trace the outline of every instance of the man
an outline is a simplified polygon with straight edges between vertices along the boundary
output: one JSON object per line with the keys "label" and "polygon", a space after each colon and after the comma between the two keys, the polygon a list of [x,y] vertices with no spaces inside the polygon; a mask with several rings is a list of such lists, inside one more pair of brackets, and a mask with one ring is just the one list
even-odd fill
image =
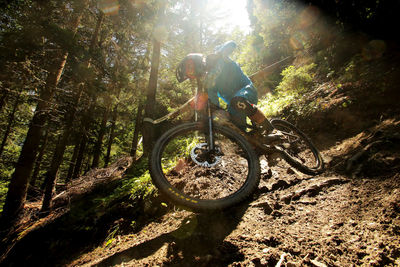
{"label": "man", "polygon": [[238,127],[244,131],[246,130],[246,115],[257,125],[265,131],[264,134],[267,135],[271,133],[274,128],[259,109],[255,105],[258,101],[257,91],[249,78],[243,72],[238,64],[229,58],[229,56],[237,46],[235,42],[230,41],[216,48],[215,54],[209,55],[205,60],[202,54],[189,54],[180,63],[176,71],[176,75],[179,82],[182,82],[187,79],[204,78],[204,85],[207,90],[209,98],[213,104],[219,105],[220,98],[227,103],[229,113],[230,113],[232,122]]}

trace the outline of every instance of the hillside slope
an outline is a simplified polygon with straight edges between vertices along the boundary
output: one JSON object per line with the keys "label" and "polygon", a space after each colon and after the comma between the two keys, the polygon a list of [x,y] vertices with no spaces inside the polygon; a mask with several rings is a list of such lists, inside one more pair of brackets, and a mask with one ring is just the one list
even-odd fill
{"label": "hillside slope", "polygon": [[[179,209],[155,197],[131,201],[127,197],[115,199],[112,209],[97,209],[102,205],[96,200],[108,194],[105,188],[91,191],[90,195],[81,195],[76,202],[60,201],[59,207],[68,209],[62,220],[48,216],[47,221],[40,227],[26,227],[14,237],[19,241],[9,249],[8,257],[1,263],[7,266],[39,265],[44,266],[215,266],[335,266],[367,265],[371,266],[400,265],[400,146],[399,85],[400,69],[398,57],[390,55],[383,58],[359,63],[356,76],[344,77],[349,72],[338,74],[336,80],[324,80],[299,103],[284,110],[283,115],[310,135],[320,149],[327,164],[327,172],[313,177],[299,173],[282,161],[278,161],[277,165],[269,167],[265,157],[260,157],[262,168],[261,184],[251,200],[227,211],[214,214],[196,214]],[[84,209],[93,209],[92,213],[85,213],[86,219],[78,216]],[[122,167],[114,166],[120,175],[126,168],[125,162]]]}
{"label": "hillside slope", "polygon": [[[355,69],[357,74],[348,71],[339,74],[336,81],[323,81],[294,108],[304,107],[305,111],[299,110],[293,114],[293,106],[284,110],[283,115],[303,129],[314,139],[322,152],[328,167],[326,173],[313,177],[304,175],[289,167],[285,162],[279,161],[276,166],[269,168],[265,157],[260,158],[263,170],[261,183],[252,200],[226,212],[209,215],[194,214],[187,211],[172,210],[135,233],[120,236],[113,243],[98,248],[72,261],[69,265],[124,266],[283,266],[337,266],[366,265],[371,266],[400,265],[400,174],[400,154],[399,79],[400,75],[398,57],[389,56],[369,61],[357,61]],[[312,102],[314,107],[317,99],[317,107],[311,110],[307,108]]]}

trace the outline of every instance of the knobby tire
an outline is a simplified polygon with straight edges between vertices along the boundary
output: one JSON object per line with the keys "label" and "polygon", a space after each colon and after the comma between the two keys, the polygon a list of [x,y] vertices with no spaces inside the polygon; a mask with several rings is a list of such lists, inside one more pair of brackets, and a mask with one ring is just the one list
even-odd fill
{"label": "knobby tire", "polygon": [[[302,172],[309,175],[316,175],[322,173],[325,169],[323,159],[319,151],[308,137],[302,131],[292,124],[284,120],[278,119],[272,119],[271,122],[275,129],[279,130],[283,132],[288,132],[295,137],[289,137],[288,140],[293,143],[288,147],[290,148],[285,147],[285,142],[282,146],[278,146],[283,158],[293,167]],[[294,153],[293,150],[297,150]]]}
{"label": "knobby tire", "polygon": [[163,134],[156,142],[150,157],[150,171],[153,182],[160,191],[177,205],[181,205],[195,212],[207,212],[226,209],[240,203],[250,196],[258,186],[260,178],[260,166],[258,157],[252,147],[244,137],[230,128],[215,124],[213,128],[216,146],[218,151],[214,166],[201,166],[194,161],[201,157],[201,149],[205,147],[208,132],[204,128],[204,123],[194,123],[185,123],[171,129]]}

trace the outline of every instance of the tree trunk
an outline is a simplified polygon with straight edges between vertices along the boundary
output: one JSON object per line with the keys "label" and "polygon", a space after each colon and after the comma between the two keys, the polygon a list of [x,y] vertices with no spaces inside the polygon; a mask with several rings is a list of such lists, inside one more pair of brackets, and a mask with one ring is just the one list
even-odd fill
{"label": "tree trunk", "polygon": [[93,112],[94,106],[95,104],[93,99],[90,99],[89,102],[88,107],[84,113],[81,123],[81,134],[82,136],[80,142],[79,149],[77,157],[75,164],[74,171],[71,179],[75,179],[79,177],[81,172],[82,164],[84,159],[88,141],[88,131],[90,124],[90,116]]}
{"label": "tree trunk", "polygon": [[36,186],[36,182],[38,177],[41,165],[41,164],[47,144],[49,132],[47,129],[44,138],[43,136],[41,147],[40,147],[38,156],[35,162],[35,166],[30,182],[30,186],[34,187]]}
{"label": "tree trunk", "polygon": [[83,164],[84,166],[83,170],[84,169],[83,175],[86,175],[87,171],[88,173],[91,168],[91,166],[90,162],[92,162],[92,153],[87,153],[86,156],[86,160],[84,164]]}
{"label": "tree trunk", "polygon": [[68,172],[66,179],[66,183],[70,181],[73,175],[74,170],[79,150],[80,139],[78,139],[76,145],[75,143],[73,154],[71,158],[69,167]]}
{"label": "tree trunk", "polygon": [[[56,178],[60,165],[62,161],[68,139],[72,131],[72,123],[68,123],[66,128],[58,142],[48,171],[47,171],[44,182],[44,186],[45,190],[44,195],[41,212],[45,212],[50,209],[53,190]],[[72,114],[71,117],[75,115]]]}
{"label": "tree trunk", "polygon": [[81,168],[84,157],[84,153],[86,148],[88,139],[86,133],[83,133],[79,146],[79,148],[77,158],[75,164],[74,171],[72,177],[72,179],[75,179],[79,177],[81,172]]}
{"label": "tree trunk", "polygon": [[107,154],[106,152],[104,167],[107,167],[109,163],[110,159],[111,150],[115,135],[115,131],[116,123],[118,112],[118,106],[117,104],[114,108],[112,116],[112,123],[110,131],[108,144],[107,147]]}
{"label": "tree trunk", "polygon": [[[156,94],[158,74],[160,55],[161,45],[161,41],[154,37],[153,38],[153,48],[151,62],[151,68],[148,87],[147,91],[147,95],[145,107],[145,117],[149,118],[154,119],[154,115],[156,100]],[[149,156],[154,140],[154,125],[150,123],[145,123],[143,126],[143,140],[144,154]],[[159,10],[158,15],[160,24],[164,15],[165,6],[163,3]]]}
{"label": "tree trunk", "polygon": [[[29,179],[31,174],[39,145],[42,129],[47,117],[47,112],[49,108],[49,104],[52,98],[63,71],[68,56],[68,52],[63,51],[57,59],[54,60],[54,64],[49,68],[45,86],[41,92],[37,106],[29,127],[26,138],[10,182],[2,214],[2,220],[9,225],[16,220],[23,208],[26,198]],[[77,10],[71,24],[71,29],[75,34],[80,21],[83,10],[87,3],[87,0]]]}
{"label": "tree trunk", "polygon": [[65,119],[66,123],[64,131],[61,138],[57,144],[48,172],[46,174],[44,183],[45,187],[44,200],[43,198],[42,210],[43,212],[48,211],[51,207],[51,202],[53,190],[56,179],[57,173],[62,162],[65,150],[70,136],[73,131],[73,123],[75,118],[76,108],[79,104],[83,89],[83,85],[79,85],[78,90],[76,94],[73,106],[71,112],[67,113]]}
{"label": "tree trunk", "polygon": [[136,160],[136,155],[139,137],[139,133],[141,129],[142,125],[142,118],[143,108],[144,106],[142,101],[140,101],[140,102],[137,109],[137,115],[136,117],[135,128],[132,143],[131,151],[130,154],[133,159]]}
{"label": "tree trunk", "polygon": [[20,101],[21,94],[18,94],[15,101],[13,108],[10,114],[9,115],[8,123],[6,128],[2,142],[0,146],[0,156],[2,155],[6,142],[11,131],[11,127],[14,121],[15,115],[16,112],[19,105]]}
{"label": "tree trunk", "polygon": [[110,108],[108,104],[103,114],[102,123],[101,121],[100,129],[97,141],[94,148],[93,155],[93,159],[92,163],[91,168],[97,168],[99,164],[101,154],[102,150],[102,146],[104,137],[106,132],[107,121],[109,116],[109,110]]}
{"label": "tree trunk", "polygon": [[[151,62],[151,69],[148,87],[147,94],[145,109],[145,117],[149,118],[154,119],[154,113],[156,101],[156,94],[158,73],[160,54],[161,43],[155,39],[153,41],[153,52]],[[143,126],[143,136],[144,152],[147,156],[149,154],[153,145],[154,139],[154,125],[146,122]]]}

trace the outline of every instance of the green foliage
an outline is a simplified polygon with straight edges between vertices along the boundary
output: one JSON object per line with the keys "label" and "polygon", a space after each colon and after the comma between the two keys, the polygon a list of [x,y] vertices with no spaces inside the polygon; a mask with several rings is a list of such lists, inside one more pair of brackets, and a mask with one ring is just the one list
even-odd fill
{"label": "green foliage", "polygon": [[293,103],[296,99],[298,95],[291,92],[284,94],[267,94],[264,98],[259,100],[259,106],[260,108],[267,117],[273,117],[277,115],[287,106],[288,106]]}
{"label": "green foliage", "polygon": [[268,117],[276,116],[278,114],[285,108],[297,102],[299,102],[304,95],[306,93],[312,89],[314,73],[313,72],[317,64],[313,63],[296,68],[295,66],[290,66],[281,72],[283,77],[281,83],[277,87],[274,93],[266,95],[261,101],[259,105],[261,109],[266,115]]}
{"label": "green foliage", "polygon": [[120,186],[119,186],[112,192],[107,196],[103,198],[97,200],[104,206],[109,206],[116,202],[128,197],[131,201],[132,200],[146,199],[156,194],[156,189],[152,183],[150,175],[147,169],[147,161],[143,160],[138,164],[131,170],[127,174],[122,181]]}
{"label": "green foliage", "polygon": [[292,91],[299,94],[303,93],[310,89],[313,82],[313,73],[310,72],[315,68],[316,64],[312,62],[312,64],[305,65],[300,67],[290,66],[281,72],[283,77],[281,82],[276,89],[279,92],[283,92]]}

